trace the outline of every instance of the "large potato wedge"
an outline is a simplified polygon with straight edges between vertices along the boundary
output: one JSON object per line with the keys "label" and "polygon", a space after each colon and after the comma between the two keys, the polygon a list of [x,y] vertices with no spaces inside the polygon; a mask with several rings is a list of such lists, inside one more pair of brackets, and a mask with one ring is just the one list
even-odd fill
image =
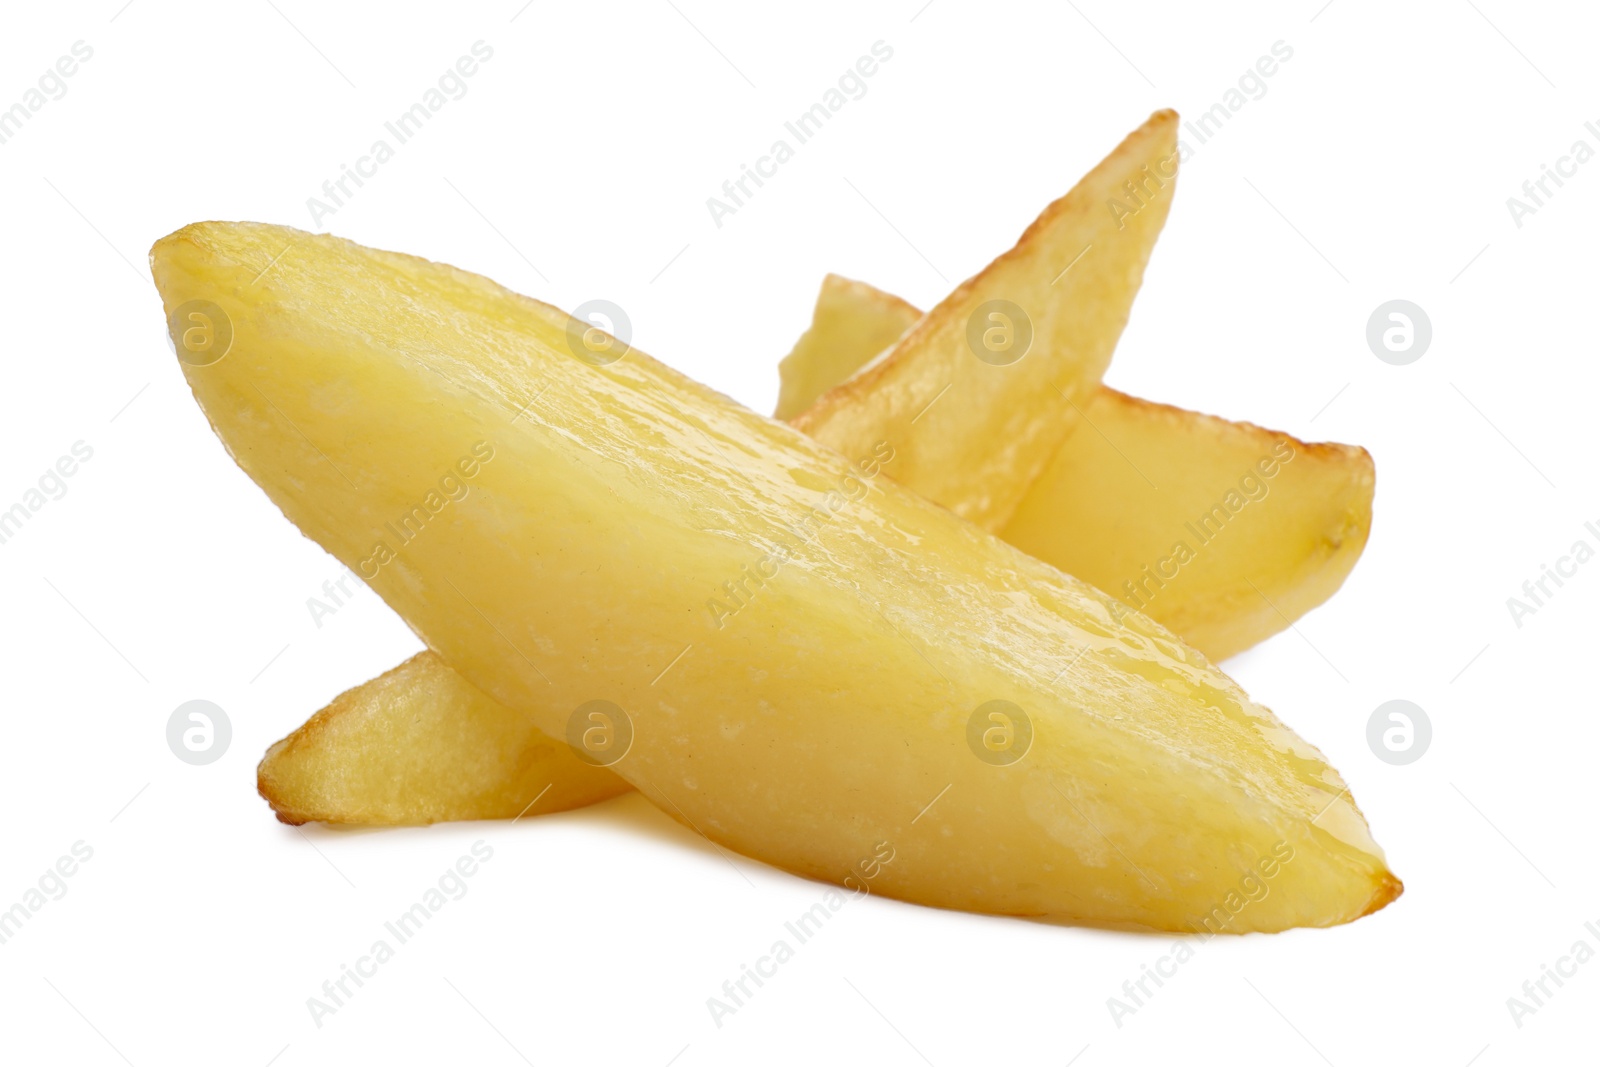
{"label": "large potato wedge", "polygon": [[878,441],[891,441],[899,454],[894,480],[989,530],[1002,526],[1077,421],[1078,411],[1097,388],[1127,319],[1152,248],[1168,214],[1177,175],[1176,113],[1158,111],[1061,199],[1048,206],[1012,249],[952,292],[898,340],[883,358],[823,395],[793,420],[798,429],[849,457],[865,456]]}
{"label": "large potato wedge", "polygon": [[[560,738],[600,699],[632,733],[613,769],[664,811],[727,847],[803,875],[840,883],[892,844],[894,863],[874,866],[874,891],[923,904],[1076,922],[1183,930],[1226,907],[1235,931],[1343,923],[1387,904],[1400,890],[1342,780],[1320,755],[1171,633],[880,475],[897,457],[887,441],[848,459],[683,377],[634,349],[605,364],[570,316],[455,268],[270,225],[201,223],[157,242],[151,264],[193,393],[235,459],[301,529],[362,575],[447,663],[478,688]],[[184,324],[198,316],[219,329],[197,359]],[[1270,889],[1234,911],[1233,902],[1266,877]]]}
{"label": "large potato wedge", "polygon": [[[1255,427],[1143,401],[1102,386],[1085,407],[1088,423],[1070,436],[1000,536],[1134,604],[1213,658],[1222,658],[1274,634],[1334,592],[1358,557],[1370,524],[1373,467],[1366,451],[1348,446],[1305,443]],[[404,691],[372,681],[349,692],[267,753],[259,773],[262,794],[285,821],[319,820],[375,825],[517,815],[537,798],[536,815],[603,800],[627,784],[565,753],[550,757],[543,734],[527,719],[479,692],[428,651],[402,667],[415,679]],[[917,307],[864,283],[828,275],[819,293],[812,324],[783,362],[779,414],[802,409],[894,342],[923,314]],[[1193,520],[1209,516],[1208,543],[1166,578],[1145,568],[1171,556],[1174,529],[1198,546]],[[1211,509],[1236,491],[1243,515],[1225,517],[1225,538]],[[493,723],[494,737],[475,737],[469,724]],[[361,722],[361,730],[327,728],[324,723]],[[419,751],[433,754],[425,766],[415,764]],[[1254,467],[1264,459],[1272,477]],[[1241,493],[1238,481],[1256,475]],[[471,764],[470,781],[458,769]]]}
{"label": "large potato wedge", "polygon": [[629,790],[627,783],[603,768],[584,762],[565,744],[535,729],[526,716],[513,712],[473,687],[430,652],[420,653],[388,672],[339,696],[292,734],[269,748],[258,769],[258,789],[284,823],[301,824],[310,821],[373,826],[426,824],[440,821],[509,818],[581,807]]}
{"label": "large potato wedge", "polygon": [[[1019,388],[1060,377],[1066,387],[1026,396],[1031,434],[1043,429],[1036,455],[1024,454],[1008,468],[1014,478],[1025,468],[1037,470],[1049,456],[1056,428],[1070,424],[1077,378],[1098,378],[1125,320],[1148,254],[1165,218],[1170,193],[1174,115],[1162,112],[1129,138],[1069,194],[1047,208],[1017,244],[943,303],[938,313],[948,319],[1002,295],[1024,301],[1050,330],[1062,356],[1036,355],[1024,370],[981,364],[966,338],[954,349],[950,332],[928,329],[897,350],[895,371],[880,384],[886,393],[928,382],[950,370],[969,377],[974,370],[991,385],[988,403],[1016,405]],[[480,808],[464,804],[459,789],[432,796],[416,794],[398,809],[391,798],[363,798],[347,788],[368,778],[354,760],[387,761],[355,746],[363,737],[318,731],[316,746],[303,742],[308,723],[269,751],[261,766],[262,793],[282,818],[300,818],[305,810],[318,810],[330,821],[382,818],[428,821],[473,816]],[[860,369],[869,356],[892,346],[923,313],[864,284],[830,278],[816,307],[814,324],[779,368],[784,381],[778,407],[779,418],[795,416]],[[895,428],[896,412],[873,391],[841,399],[836,418],[819,420],[818,432],[830,435]],[[372,729],[388,716],[396,720],[396,735],[408,710],[384,688],[363,686],[339,697],[338,722],[360,721]],[[1077,265],[1107,220],[1115,220],[1110,201],[1121,204],[1150,202],[1138,226],[1103,243],[1100,252]],[[976,439],[1017,411],[997,412],[964,396],[943,426],[963,425]],[[437,705],[423,709],[405,729],[409,744],[448,744],[453,727]],[[479,711],[481,694],[442,683],[413,689],[418,698],[436,701],[461,691]],[[1083,293],[1111,294],[1092,314],[1060,311]],[[1070,284],[1056,285],[1064,271],[1056,261],[1070,245],[1077,274]],[[935,441],[900,427],[915,448],[931,448]],[[481,787],[509,798],[516,783],[507,781]],[[981,457],[968,457],[968,465],[985,465],[994,448],[985,443]],[[998,473],[977,483],[988,493],[1006,474]],[[562,810],[553,794],[539,805],[542,812]],[[445,735],[428,742],[419,732],[434,725]],[[323,775],[343,775],[343,792],[322,780]],[[899,473],[915,478],[914,465],[902,456]],[[1166,179],[1148,173],[1149,160],[1155,161]],[[577,802],[588,793],[579,787],[568,794]],[[855,404],[861,409],[846,416],[838,413]]]}
{"label": "large potato wedge", "polygon": [[[1290,435],[1136,398],[1101,385],[1082,406],[1082,424],[1072,431],[998,533],[1001,538],[1114,596],[1166,626],[1214,660],[1225,659],[1279,632],[1336,593],[1365,548],[1371,522],[1375,475],[1371,456],[1359,446],[1301,442]],[[784,403],[799,408],[827,388],[827,376],[849,376],[886,348],[884,336],[909,329],[921,314],[914,306],[863,283],[830,275],[823,283],[811,326],[782,364]]]}

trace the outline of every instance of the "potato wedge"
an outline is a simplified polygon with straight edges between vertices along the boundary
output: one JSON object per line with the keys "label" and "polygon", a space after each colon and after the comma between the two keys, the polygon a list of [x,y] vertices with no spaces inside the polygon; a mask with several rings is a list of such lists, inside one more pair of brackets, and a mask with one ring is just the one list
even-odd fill
{"label": "potato wedge", "polygon": [[[1166,630],[883,477],[897,456],[886,442],[848,459],[616,342],[591,348],[584,323],[465,271],[332,238],[257,224],[197,223],[156,243],[151,263],[192,391],[236,461],[302,530],[363,576],[455,671],[556,738],[571,735],[597,700],[611,702],[615,771],[664,811],[724,846],[802,875],[839,883],[892,845],[894,863],[874,866],[873,891],[922,904],[1084,923],[1182,930],[1226,907],[1271,866],[1272,890],[1231,915],[1231,931],[1339,924],[1383,907],[1401,891],[1342,780],[1317,752]],[[184,325],[198,316],[228,335],[196,356]]]}
{"label": "potato wedge", "polygon": [[422,652],[384,674],[341,695],[292,734],[270,747],[258,769],[258,789],[283,822],[296,825],[310,821],[373,826],[426,824],[440,821],[507,818],[582,807],[632,788],[609,771],[579,759],[567,745],[535,729],[526,718],[479,692],[430,652]]}
{"label": "potato wedge", "polygon": [[989,530],[1001,528],[1077,421],[1078,411],[1096,389],[1126,322],[1152,248],[1168,214],[1177,175],[1176,113],[1158,111],[1063,197],[1049,206],[1010,250],[952,292],[905,334],[881,360],[829,391],[793,420],[796,427],[847,457],[865,456],[878,441],[889,441],[899,454],[894,480]]}
{"label": "potato wedge", "polygon": [[[1225,659],[1281,631],[1336,593],[1362,554],[1370,529],[1375,476],[1371,456],[1359,446],[1302,442],[1289,435],[1132,397],[1101,385],[1082,406],[1083,424],[1071,432],[999,532],[999,537],[1142,610],[1214,660]],[[910,327],[921,314],[913,305],[861,283],[830,275],[823,283],[811,327],[783,363],[784,402],[793,408],[824,389],[828,375],[849,376],[885,349],[884,336]]]}

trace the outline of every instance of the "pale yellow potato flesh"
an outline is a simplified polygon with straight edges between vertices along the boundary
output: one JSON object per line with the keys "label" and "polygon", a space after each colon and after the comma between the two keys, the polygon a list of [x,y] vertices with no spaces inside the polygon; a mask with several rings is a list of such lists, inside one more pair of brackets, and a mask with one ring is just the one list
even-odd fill
{"label": "pale yellow potato flesh", "polygon": [[[780,392],[773,417],[789,421],[813,405],[823,394],[846,381],[874,356],[892,347],[922,316],[922,312],[906,302],[864,283],[831,274],[826,276],[814,308],[812,323],[779,364]],[[966,407],[968,414],[977,409]]]}
{"label": "pale yellow potato flesh", "polygon": [[[613,769],[664,811],[726,847],[802,875],[840,883],[888,842],[897,858],[878,872],[873,891],[922,904],[1081,923],[1186,930],[1225,907],[1234,931],[1343,923],[1389,903],[1400,890],[1342,780],[1320,755],[1170,632],[894,483],[892,447],[848,459],[681,376],[634,349],[604,367],[579,359],[569,316],[455,268],[270,225],[203,223],[157,242],[151,264],[170,319],[192,300],[214,301],[231,326],[231,347],[220,361],[182,368],[210,422],[237,461],[301,529],[366,578],[441,658],[475,686],[556,738],[596,698],[625,708],[634,738]],[[1008,765],[968,734],[997,699],[1013,703],[1015,728],[1031,723],[1031,743]]]}
{"label": "pale yellow potato flesh", "polygon": [[1232,656],[1283,630],[1336,593],[1364,550],[1371,524],[1375,477],[1371,457],[1362,447],[1300,441],[1286,434],[1147,401],[1102,387],[1085,411],[1087,425],[1068,439],[1000,534],[1004,540],[1101,588],[1158,621],[1215,660]]}
{"label": "pale yellow potato flesh", "polygon": [[267,752],[258,769],[258,789],[283,822],[298,825],[309,821],[370,826],[423,824],[451,820],[515,818],[586,806],[632,788],[611,772],[580,760],[564,741],[555,740],[532,726],[527,717],[506,708],[466,682],[431,652],[422,652],[386,673],[342,694]]}
{"label": "pale yellow potato flesh", "polygon": [[886,354],[925,314],[906,300],[863,282],[830,273],[824,277],[814,306],[812,322],[780,364],[780,397],[775,417],[792,419],[783,411],[804,412],[829,391],[852,378],[878,356]]}
{"label": "pale yellow potato flesh", "polygon": [[[1225,659],[1283,630],[1336,592],[1359,559],[1370,532],[1375,474],[1370,454],[1358,446],[1302,442],[1287,434],[1143,400],[1101,385],[1083,405],[1083,417],[1024,496],[1012,518],[998,530],[999,537],[1147,613],[1214,660]],[[825,374],[849,376],[884,349],[884,335],[909,329],[922,314],[913,305],[868,285],[830,275],[823,283],[811,327],[784,362],[786,400],[800,406],[825,389]]]}
{"label": "pale yellow potato flesh", "polygon": [[[878,441],[888,441],[899,454],[894,480],[989,530],[1001,528],[1078,420],[1078,412],[1099,385],[1141,283],[1148,258],[1168,214],[1177,176],[1176,113],[1158,111],[1062,198],[1048,206],[1012,249],[953,291],[865,370],[830,390],[793,420],[797,428],[847,457],[865,455]],[[1023,322],[1031,324],[1031,343],[1023,350]],[[992,329],[993,347],[981,341]]]}

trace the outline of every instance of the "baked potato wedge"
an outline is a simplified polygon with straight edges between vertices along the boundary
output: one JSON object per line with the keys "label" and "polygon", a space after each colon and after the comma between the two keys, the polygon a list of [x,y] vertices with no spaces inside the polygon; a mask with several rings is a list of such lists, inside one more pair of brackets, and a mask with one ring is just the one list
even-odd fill
{"label": "baked potato wedge", "polygon": [[629,790],[629,785],[602,767],[581,759],[565,744],[532,727],[530,720],[493,700],[461,678],[433,653],[425,651],[378,677],[344,693],[267,751],[258,768],[258,790],[283,822],[296,825],[311,821],[362,826],[420,825],[443,821],[514,818],[585,806]]}

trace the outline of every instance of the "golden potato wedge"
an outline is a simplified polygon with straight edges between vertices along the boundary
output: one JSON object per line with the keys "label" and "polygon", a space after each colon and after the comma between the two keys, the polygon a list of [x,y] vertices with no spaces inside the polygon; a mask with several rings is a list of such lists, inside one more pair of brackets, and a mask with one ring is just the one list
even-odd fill
{"label": "golden potato wedge", "polygon": [[1063,197],[1049,206],[1010,250],[952,292],[896,342],[883,358],[828,392],[793,420],[796,427],[847,457],[866,455],[878,441],[890,441],[900,458],[893,476],[899,483],[991,531],[1003,525],[1078,419],[1078,411],[1098,386],[1143,278],[1144,268],[1169,210],[1177,174],[1176,113],[1158,111]]}
{"label": "golden potato wedge", "polygon": [[[1361,447],[1300,441],[1286,434],[1131,397],[1101,385],[1082,406],[1082,425],[1071,432],[999,532],[999,537],[1142,610],[1215,660],[1225,659],[1283,630],[1337,592],[1363,551],[1370,529],[1375,478],[1371,456]],[[824,281],[810,328],[783,363],[784,400],[792,408],[823,389],[828,375],[850,375],[885,349],[884,335],[909,328],[921,314],[913,305],[860,282],[830,276]]]}
{"label": "golden potato wedge", "polygon": [[[1230,916],[1231,931],[1343,923],[1385,905],[1401,891],[1343,782],[1323,758],[1200,656],[1156,624],[880,475],[898,458],[886,441],[848,459],[616,342],[591,347],[584,323],[464,271],[327,237],[256,224],[200,223],[157,242],[151,263],[191,390],[236,461],[302,530],[362,575],[453,669],[554,737],[574,736],[597,699],[611,708],[613,769],[667,813],[729,848],[802,875],[839,883],[891,846],[894,862],[874,865],[873,891],[922,904],[1074,922],[1183,930],[1241,898],[1241,886],[1269,876],[1271,890]],[[198,316],[216,328],[196,353],[184,324]]]}
{"label": "golden potato wedge", "polygon": [[508,818],[586,806],[632,788],[609,771],[579,759],[569,747],[532,727],[527,717],[498,704],[465,681],[431,652],[422,652],[388,672],[339,696],[292,734],[270,747],[258,768],[258,789],[283,822],[296,825],[311,821],[364,825],[422,825],[440,821]]}

